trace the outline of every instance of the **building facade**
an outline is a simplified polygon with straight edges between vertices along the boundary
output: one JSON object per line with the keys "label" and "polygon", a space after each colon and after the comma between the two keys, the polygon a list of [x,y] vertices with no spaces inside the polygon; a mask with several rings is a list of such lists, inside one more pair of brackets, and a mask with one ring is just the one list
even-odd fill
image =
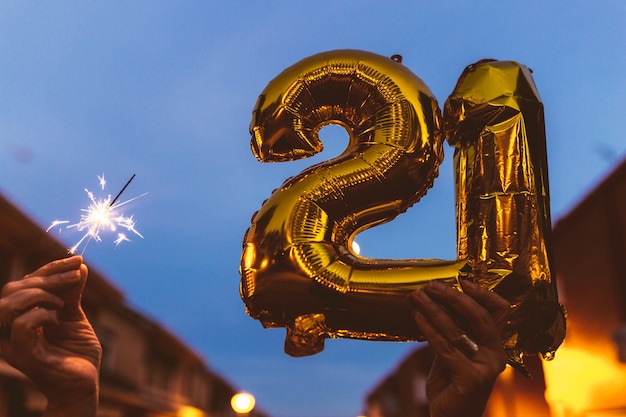
{"label": "building facade", "polygon": [[[237,390],[221,376],[210,370],[204,359],[156,322],[136,312],[126,304],[122,293],[96,271],[91,270],[83,296],[83,307],[101,342],[103,349],[101,372],[99,417],[233,417],[238,415],[231,409],[230,400]],[[49,261],[67,256],[67,250],[6,199],[0,195],[0,287],[10,280],[17,280]],[[0,355],[0,417],[40,417],[46,405],[46,399],[23,374],[7,364]],[[252,411],[249,416],[265,416],[259,411]]]}

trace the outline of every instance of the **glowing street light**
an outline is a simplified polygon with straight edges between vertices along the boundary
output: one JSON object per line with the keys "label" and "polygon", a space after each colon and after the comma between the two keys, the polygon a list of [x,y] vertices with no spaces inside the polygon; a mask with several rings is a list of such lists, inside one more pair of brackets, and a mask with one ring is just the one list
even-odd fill
{"label": "glowing street light", "polygon": [[241,392],[234,395],[231,399],[231,406],[234,411],[239,414],[246,414],[253,410],[255,403],[255,398],[250,394],[246,392]]}

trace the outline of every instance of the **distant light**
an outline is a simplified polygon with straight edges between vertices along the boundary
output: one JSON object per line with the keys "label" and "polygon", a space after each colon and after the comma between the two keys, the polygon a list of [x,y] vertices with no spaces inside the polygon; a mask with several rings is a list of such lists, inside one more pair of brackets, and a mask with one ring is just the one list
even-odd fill
{"label": "distant light", "polygon": [[360,253],[360,246],[356,241],[352,241],[352,249],[358,256]]}
{"label": "distant light", "polygon": [[251,412],[255,405],[255,398],[250,394],[245,392],[241,392],[234,395],[231,399],[231,406],[233,410],[237,413],[245,414]]}
{"label": "distant light", "polygon": [[184,406],[179,409],[179,410],[176,416],[179,417],[205,417],[206,415],[203,411],[197,408],[190,406]]}

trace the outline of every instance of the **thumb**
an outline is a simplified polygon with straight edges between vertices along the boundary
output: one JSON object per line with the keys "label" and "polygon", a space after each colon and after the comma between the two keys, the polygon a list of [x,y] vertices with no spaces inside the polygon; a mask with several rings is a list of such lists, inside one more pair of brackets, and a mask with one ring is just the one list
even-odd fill
{"label": "thumb", "polygon": [[80,280],[71,288],[63,294],[58,295],[64,300],[64,305],[62,309],[59,310],[58,315],[59,320],[68,321],[75,321],[82,320],[85,316],[81,306],[82,295],[85,287],[88,275],[88,269],[85,264],[81,264],[79,268],[80,276]]}

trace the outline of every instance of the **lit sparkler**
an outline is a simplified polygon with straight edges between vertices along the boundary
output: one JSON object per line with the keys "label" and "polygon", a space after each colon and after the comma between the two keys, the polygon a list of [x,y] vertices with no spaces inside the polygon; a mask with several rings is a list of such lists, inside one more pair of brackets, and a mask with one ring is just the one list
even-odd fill
{"label": "lit sparkler", "polygon": [[[119,209],[123,206],[146,195],[147,193],[142,194],[131,199],[120,202],[118,200],[135,176],[135,173],[113,199],[110,194],[105,198],[96,198],[92,192],[85,188],[85,190],[91,202],[86,209],[80,209],[83,213],[77,223],[70,224],[69,220],[54,220],[46,231],[48,231],[58,226],[63,225],[68,229],[73,228],[84,233],[78,242],[67,251],[71,254],[75,254],[80,246],[84,244],[81,254],[84,253],[89,243],[92,239],[98,242],[102,242],[101,235],[101,231],[107,231],[116,232],[118,227],[123,228],[142,238],[144,237],[135,229],[135,221],[132,216],[128,217],[123,215]],[[131,241],[125,233],[118,232],[117,237],[113,242],[116,246],[125,241]],[[98,176],[100,187],[104,190],[106,182],[104,175]]]}

